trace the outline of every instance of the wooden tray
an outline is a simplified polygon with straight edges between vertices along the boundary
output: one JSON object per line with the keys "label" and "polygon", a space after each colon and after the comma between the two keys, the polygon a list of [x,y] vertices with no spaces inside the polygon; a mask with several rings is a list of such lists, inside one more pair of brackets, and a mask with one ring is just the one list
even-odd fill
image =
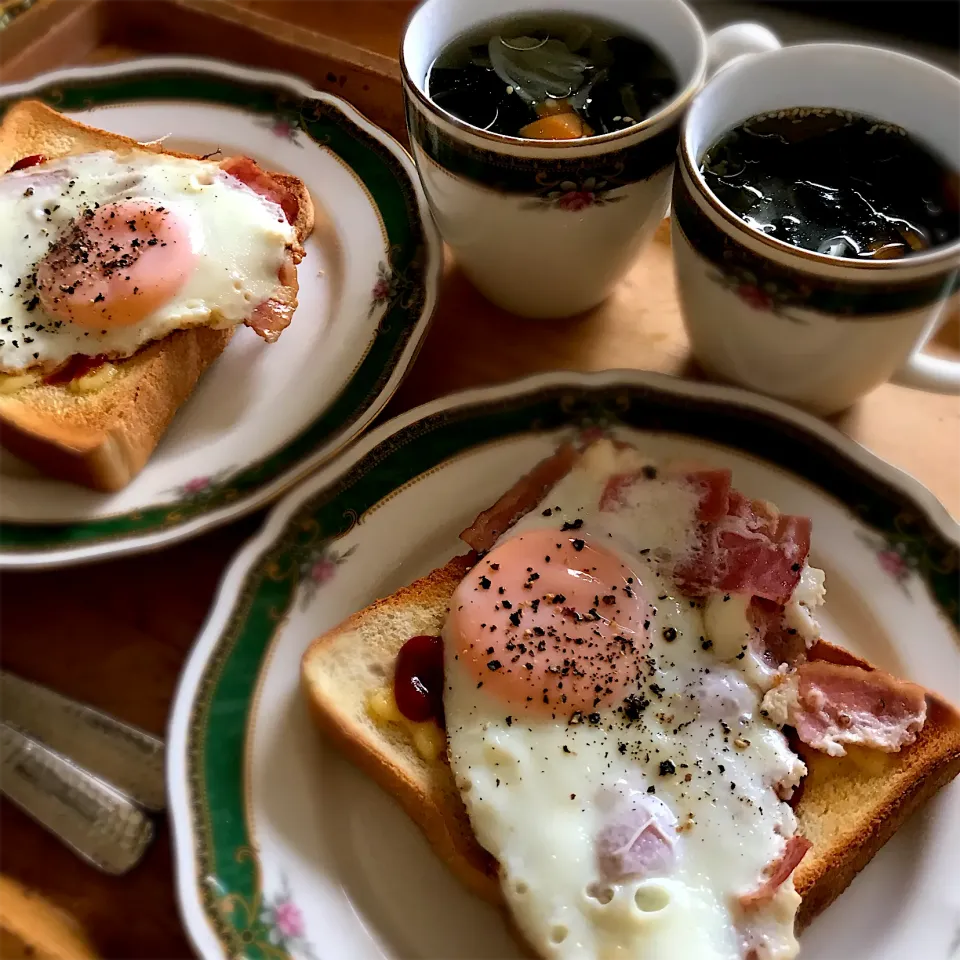
{"label": "wooden tray", "polygon": [[[400,75],[397,60],[300,27],[295,23],[261,12],[274,4],[243,4],[217,0],[41,0],[9,25],[1,36],[4,53],[0,74],[0,83],[22,80],[59,67],[160,54],[226,58],[253,67],[295,73],[316,88],[341,95],[359,107],[371,119],[403,142],[407,141],[399,89]],[[412,4],[361,4],[369,16],[375,16],[373,8],[384,6],[405,12]],[[301,4],[313,8],[312,17],[329,4]]]}
{"label": "wooden tray", "polygon": [[[0,82],[16,81],[57,67],[163,53],[214,56],[300,75],[317,88],[338,93],[400,139],[405,140],[396,51],[410,2],[257,0],[40,0],[1,33]],[[161,553],[71,570],[4,576],[0,615],[0,664],[162,735],[181,666],[207,612],[225,564],[262,519],[258,515]],[[668,231],[665,225],[609,301],[587,315],[558,323],[521,320],[496,309],[475,292],[450,259],[434,324],[419,358],[385,416],[459,388],[501,381],[542,370],[635,367],[699,376],[689,359],[675,291]],[[9,804],[0,803],[0,870],[52,904],[53,909],[29,909],[29,897],[4,897],[0,905],[0,956],[76,957],[83,942],[105,957],[178,959],[192,955],[177,915],[166,826],[143,864],[126,878],[107,878],[87,867]],[[955,515],[960,515],[960,401],[887,385],[835,420],[841,429],[926,483]],[[957,322],[943,330],[934,349],[956,351],[960,346]]]}

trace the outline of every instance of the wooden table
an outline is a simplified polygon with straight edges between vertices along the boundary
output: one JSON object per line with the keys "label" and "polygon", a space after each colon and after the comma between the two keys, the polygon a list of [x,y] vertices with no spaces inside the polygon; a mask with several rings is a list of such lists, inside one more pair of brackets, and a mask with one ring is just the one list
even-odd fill
{"label": "wooden table", "polygon": [[[260,526],[262,513],[156,554],[59,571],[5,575],[2,579],[0,664],[162,735],[182,663],[204,619],[224,567],[242,542]],[[508,380],[527,373],[554,369],[593,370],[628,366],[696,377],[679,318],[665,226],[610,300],[585,316],[557,323],[520,320],[492,307],[473,290],[449,258],[434,325],[413,370],[387,409],[386,417],[456,389]],[[74,917],[101,955],[119,958],[151,957],[169,959],[191,956],[175,904],[168,828],[164,827],[144,863],[124,879],[107,878],[86,866],[12,806],[0,802],[0,871],[39,893]],[[840,429],[929,486],[955,516],[960,516],[960,399],[930,395],[887,384],[835,420]],[[240,5],[392,55],[411,3],[304,2],[237,0]],[[932,345],[933,350],[960,354],[960,323],[955,316]]]}

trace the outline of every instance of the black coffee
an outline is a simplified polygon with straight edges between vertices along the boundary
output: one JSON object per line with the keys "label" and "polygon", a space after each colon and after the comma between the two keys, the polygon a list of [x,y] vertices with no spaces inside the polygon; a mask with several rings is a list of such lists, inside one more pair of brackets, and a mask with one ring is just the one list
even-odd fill
{"label": "black coffee", "polygon": [[895,259],[955,240],[960,232],[957,170],[903,130],[865,116],[829,109],[799,108],[751,118],[721,136],[704,154],[700,168],[710,189],[727,208],[762,232],[793,245],[833,256],[864,259]]}
{"label": "black coffee", "polygon": [[427,94],[440,107],[474,127],[510,136],[543,139],[570,139],[621,130],[645,119],[676,95],[678,79],[662,53],[642,37],[626,33],[622,27],[592,16],[543,14],[494,20],[452,41],[432,63],[427,80]]}

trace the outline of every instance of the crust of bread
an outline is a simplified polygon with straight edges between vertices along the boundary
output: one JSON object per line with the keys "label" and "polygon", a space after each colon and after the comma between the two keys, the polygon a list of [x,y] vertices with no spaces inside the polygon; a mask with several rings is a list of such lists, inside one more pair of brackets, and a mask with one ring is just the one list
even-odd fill
{"label": "crust of bread", "polygon": [[[312,643],[302,660],[302,686],[316,723],[343,752],[401,804],[454,874],[475,894],[503,907],[496,861],[477,843],[445,757],[428,763],[416,755],[404,730],[391,724],[375,724],[366,713],[367,698],[391,679],[397,651],[412,635],[441,633],[453,591],[471,565],[471,554],[456,559],[358,613]],[[853,749],[846,758],[833,758],[795,743],[809,770],[794,804],[801,831],[814,845],[794,874],[795,884],[803,899],[797,919],[798,931],[833,902],[908,817],[960,771],[960,713],[935,694],[927,692],[928,718],[915,743],[895,754]],[[873,668],[870,664],[822,640],[810,651],[813,658]]]}
{"label": "crust of bread", "polygon": [[[180,406],[187,400],[203,371],[216,359],[228,344],[235,330],[199,327],[177,332],[146,346],[126,360],[113,361],[118,372],[104,387],[90,394],[76,394],[65,385],[28,387],[0,399],[0,443],[51,476],[107,492],[121,489],[139,472],[149,458]],[[49,158],[102,150],[160,154],[197,159],[192,155],[163,149],[160,144],[144,145],[132,139],[95,128],[63,116],[39,101],[21,101],[9,109],[0,126],[0,170],[6,170],[24,155],[41,154]],[[306,187],[298,177],[279,173],[271,174],[298,198],[298,215],[294,225],[298,241],[292,250],[295,263],[303,256],[302,244],[314,227],[314,207]],[[290,283],[292,299],[296,299],[296,278]]]}

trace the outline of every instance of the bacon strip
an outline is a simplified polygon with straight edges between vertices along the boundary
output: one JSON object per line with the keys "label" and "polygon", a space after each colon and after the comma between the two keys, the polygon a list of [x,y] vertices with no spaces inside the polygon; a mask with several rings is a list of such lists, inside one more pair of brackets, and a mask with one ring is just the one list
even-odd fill
{"label": "bacon strip", "polygon": [[794,835],[787,842],[780,858],[766,867],[764,871],[766,878],[757,889],[739,897],[740,906],[746,909],[752,909],[769,902],[776,894],[778,889],[788,878],[812,846],[811,841],[799,835]]}
{"label": "bacon strip", "polygon": [[819,661],[810,661],[802,665],[782,683],[767,693],[763,705],[774,722],[793,726],[799,739],[813,748],[833,756],[845,756],[845,745],[856,745],[893,753],[913,743],[925,723],[927,707],[924,690],[917,685],[898,679],[883,671]]}
{"label": "bacon strip", "polygon": [[[698,489],[701,494],[696,518],[703,523],[711,523],[717,521],[727,513],[732,479],[732,471],[724,469],[707,469],[688,472],[668,477],[676,482],[690,485]],[[613,475],[609,478],[601,495],[599,506],[601,511],[614,511],[627,505],[627,493],[634,485],[653,479],[656,475],[640,471]]]}
{"label": "bacon strip", "polygon": [[490,508],[477,516],[473,523],[460,534],[460,538],[475,550],[482,553],[490,549],[502,534],[519,519],[536,506],[558,482],[570,472],[580,455],[576,447],[570,443],[564,443],[554,454],[538,463],[529,473],[522,477]]}
{"label": "bacon strip", "polygon": [[226,173],[235,178],[256,192],[281,207],[289,223],[295,223],[299,212],[299,202],[295,193],[287,187],[283,181],[260,168],[256,162],[249,157],[237,156],[224,159],[219,166]]}
{"label": "bacon strip", "polygon": [[[765,501],[751,500],[733,488],[731,471],[724,469],[696,469],[667,478],[696,489],[699,494],[697,518],[700,523],[700,547],[678,563],[675,572],[678,584],[690,596],[708,596],[715,593],[741,593],[783,604],[787,602],[800,581],[804,564],[809,553],[812,524],[808,518],[781,514]],[[615,510],[626,505],[630,487],[654,478],[656,474],[642,471],[616,475],[609,479],[600,500],[600,510]]]}
{"label": "bacon strip", "polygon": [[629,877],[644,878],[670,875],[674,870],[676,861],[677,821],[671,810],[659,798],[639,795],[635,790],[627,801],[608,813],[595,840],[598,867],[601,879],[609,883],[617,883]]}
{"label": "bacon strip", "polygon": [[756,596],[751,599],[747,612],[748,620],[756,632],[755,638],[751,643],[755,651],[768,667],[775,669],[784,663],[791,669],[795,668],[805,661],[807,656],[806,640],[794,629],[790,628],[784,618],[784,605]]}
{"label": "bacon strip", "polygon": [[[812,528],[809,518],[779,514],[772,506],[762,501],[751,501],[735,490],[729,490],[727,512],[716,521],[702,525],[700,549],[678,565],[675,574],[682,591],[693,596],[706,596],[716,592],[743,593],[783,604],[787,602],[800,580],[809,551]],[[701,475],[701,483],[719,485],[722,480]],[[710,504],[719,503],[719,494],[714,494]]]}
{"label": "bacon strip", "polygon": [[640,474],[634,473],[622,473],[613,475],[608,479],[600,498],[599,509],[604,512],[615,511],[619,508],[626,505],[626,493],[632,486],[640,480]]}
{"label": "bacon strip", "polygon": [[732,471],[728,469],[718,469],[714,470],[697,470],[686,475],[686,480],[700,490],[700,497],[697,518],[701,523],[712,523],[720,521],[729,511],[731,498],[737,492],[732,490]]}
{"label": "bacon strip", "polygon": [[290,323],[297,306],[298,283],[297,274],[293,261],[293,254],[289,253],[287,258],[281,265],[278,276],[282,286],[276,296],[258,305],[251,316],[244,322],[268,343],[275,342],[282,332]]}
{"label": "bacon strip", "polygon": [[[278,295],[258,305],[245,323],[267,342],[274,343],[290,323],[297,306],[298,283],[295,265],[302,257],[302,250],[298,245],[288,251],[278,273],[281,288]],[[263,170],[251,158],[238,156],[225,159],[219,164],[222,170],[262,196],[281,207],[288,222],[295,223],[299,213],[299,201],[296,195],[282,180]]]}

